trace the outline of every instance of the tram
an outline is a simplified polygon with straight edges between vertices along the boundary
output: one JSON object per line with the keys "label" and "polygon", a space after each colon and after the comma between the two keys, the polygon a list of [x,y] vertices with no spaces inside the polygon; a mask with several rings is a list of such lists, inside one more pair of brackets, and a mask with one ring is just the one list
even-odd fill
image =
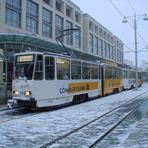
{"label": "tram", "polygon": [[69,103],[74,102],[84,101],[91,98],[100,96],[102,95],[101,86],[101,81],[100,62],[96,62],[84,60],[65,55],[59,54],[48,53],[36,52],[25,52],[19,53],[14,55],[14,77],[12,83],[13,98],[11,102],[9,102],[9,106],[15,105],[29,107],[42,107],[55,106]]}
{"label": "tram", "polygon": [[[28,52],[18,53],[14,55],[13,74],[12,88],[13,94],[13,98],[8,101],[8,107],[12,107],[21,106],[29,108],[35,108],[55,106],[72,103],[77,103],[100,96],[104,96],[122,91],[122,90],[127,89],[133,88],[136,86],[135,75],[135,70],[128,68],[123,68],[114,63],[101,63],[98,61],[93,61],[76,58],[66,55],[53,53],[26,51]],[[143,82],[142,77],[142,73],[138,71],[138,83],[140,87]]]}
{"label": "tram", "polygon": [[[132,89],[136,87],[136,78],[135,80],[136,74],[136,70],[130,67],[126,67],[128,68],[123,68],[122,73],[122,86],[123,90],[125,90]],[[138,71],[138,87],[140,87],[143,83],[143,79],[142,72],[140,71]]]}

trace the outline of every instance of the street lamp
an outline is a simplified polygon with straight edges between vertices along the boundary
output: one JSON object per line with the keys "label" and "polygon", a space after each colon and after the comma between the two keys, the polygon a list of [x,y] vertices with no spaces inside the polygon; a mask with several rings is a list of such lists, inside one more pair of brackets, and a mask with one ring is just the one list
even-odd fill
{"label": "street lamp", "polygon": [[135,60],[136,74],[136,91],[138,88],[138,57],[137,52],[138,54],[137,47],[137,21],[138,17],[140,19],[142,16],[143,18],[143,20],[147,21],[148,20],[148,16],[146,14],[142,15],[136,15],[136,14],[135,12],[133,16],[129,16],[125,17],[124,15],[124,18],[122,22],[125,23],[127,23],[129,18],[133,18],[134,20],[134,28],[135,42]]}

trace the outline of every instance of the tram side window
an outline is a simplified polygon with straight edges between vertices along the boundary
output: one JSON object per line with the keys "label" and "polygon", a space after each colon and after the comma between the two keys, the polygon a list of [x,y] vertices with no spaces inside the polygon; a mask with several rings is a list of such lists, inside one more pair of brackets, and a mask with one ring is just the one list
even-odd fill
{"label": "tram side window", "polygon": [[105,70],[105,78],[108,78],[108,67],[106,65]]}
{"label": "tram side window", "polygon": [[119,69],[119,78],[122,79],[122,71],[123,70]]}
{"label": "tram side window", "polygon": [[99,67],[96,65],[91,65],[91,79],[98,79],[99,77]]}
{"label": "tram side window", "polygon": [[37,55],[36,65],[35,69],[35,73],[34,78],[36,80],[42,80],[43,78],[43,56],[41,55]]}
{"label": "tram side window", "polygon": [[55,65],[54,62],[55,64],[54,60],[55,61],[53,57],[45,57],[45,79],[48,80],[53,80],[55,77]]}
{"label": "tram side window", "polygon": [[81,62],[77,61],[73,61],[72,59],[71,64],[71,79],[81,79]]}
{"label": "tram side window", "polygon": [[90,79],[90,64],[86,63],[82,63],[82,78],[85,79]]}
{"label": "tram side window", "polygon": [[57,79],[60,80],[69,80],[70,78],[70,61],[67,59],[61,58],[57,58],[56,65],[57,63]]}
{"label": "tram side window", "polygon": [[126,79],[128,78],[128,71],[127,70],[123,70],[123,78]]}
{"label": "tram side window", "polygon": [[119,78],[118,77],[118,73],[117,69],[114,69],[115,73],[115,79]]}
{"label": "tram side window", "polygon": [[106,66],[105,71],[105,78],[109,79],[110,77],[111,79],[111,73],[112,71],[110,67],[108,66]]}
{"label": "tram side window", "polygon": [[112,68],[113,79],[116,79],[117,77],[117,72],[115,68]]}
{"label": "tram side window", "polygon": [[132,75],[132,71],[129,71],[129,77],[130,79],[133,78]]}
{"label": "tram side window", "polygon": [[120,77],[120,70],[118,69],[116,69],[117,75],[117,79],[121,78]]}
{"label": "tram side window", "polygon": [[110,78],[111,80],[112,76],[112,68],[108,68],[108,78]]}

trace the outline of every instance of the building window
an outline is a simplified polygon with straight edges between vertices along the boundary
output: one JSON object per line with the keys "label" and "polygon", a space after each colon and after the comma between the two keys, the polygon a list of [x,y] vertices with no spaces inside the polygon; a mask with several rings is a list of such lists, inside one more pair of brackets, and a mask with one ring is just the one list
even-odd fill
{"label": "building window", "polygon": [[79,14],[76,10],[75,15],[75,21],[78,23],[80,23],[81,17],[80,12]]}
{"label": "building window", "polygon": [[98,49],[98,37],[95,37],[95,44],[94,42],[95,52],[97,54],[99,54]]}
{"label": "building window", "polygon": [[52,38],[52,12],[44,8],[43,7],[42,18],[42,35],[46,37]]}
{"label": "building window", "polygon": [[26,25],[26,30],[33,33],[37,33],[37,22],[35,20],[28,17],[27,16]]}
{"label": "building window", "polygon": [[99,33],[102,38],[103,36],[103,31],[100,27],[99,29]]}
{"label": "building window", "polygon": [[100,42],[99,46],[100,44],[101,56],[103,56],[103,41],[104,40],[100,39]]}
{"label": "building window", "polygon": [[93,24],[90,20],[89,22],[89,30],[92,31],[93,31]]}
{"label": "building window", "polygon": [[111,46],[111,58],[113,61],[114,54],[113,50],[113,46]]}
{"label": "building window", "polygon": [[57,8],[55,9],[61,12],[63,12],[63,4],[64,6],[63,1],[59,0],[56,0],[55,6],[56,4],[55,8]]}
{"label": "building window", "polygon": [[55,37],[61,36],[63,33],[63,27],[64,29],[63,24],[63,18],[57,15],[56,14],[56,18],[55,22],[56,20],[55,25]]}
{"label": "building window", "polygon": [[104,46],[105,58],[107,58],[107,44],[104,40]]}
{"label": "building window", "polygon": [[49,0],[43,0],[43,2],[46,2],[44,3],[49,4]]}
{"label": "building window", "polygon": [[108,44],[108,56],[110,60],[111,58],[111,51],[110,44]]}
{"label": "building window", "polygon": [[113,37],[111,37],[111,42],[113,45]]}
{"label": "building window", "polygon": [[51,6],[53,6],[53,1],[51,0],[43,0],[43,2]]}
{"label": "building window", "polygon": [[95,25],[95,33],[98,34],[98,26]]}
{"label": "building window", "polygon": [[30,32],[37,33],[38,33],[38,5],[35,3],[29,0],[27,0],[26,11],[27,9],[26,14],[26,30]]}
{"label": "building window", "polygon": [[70,6],[66,5],[66,16],[71,17],[69,18],[73,18],[73,10]]}
{"label": "building window", "polygon": [[104,30],[104,39],[108,40],[107,39],[107,34]]}
{"label": "building window", "polygon": [[[68,30],[70,31],[67,31],[66,42],[66,44],[71,45],[73,45],[73,37],[72,30]],[[67,21],[66,22],[66,29],[72,29],[72,25],[73,26],[71,22]]]}
{"label": "building window", "polygon": [[5,20],[6,24],[17,27],[21,27],[21,0],[6,0],[6,18]]}
{"label": "building window", "polygon": [[109,33],[107,38],[108,42],[110,42],[110,37]]}
{"label": "building window", "polygon": [[81,46],[81,31],[80,27],[76,26],[74,27],[77,29],[79,29],[75,32],[75,36],[74,43],[75,47],[80,48]]}
{"label": "building window", "polygon": [[93,36],[90,32],[89,37],[89,50],[92,54],[93,52]]}

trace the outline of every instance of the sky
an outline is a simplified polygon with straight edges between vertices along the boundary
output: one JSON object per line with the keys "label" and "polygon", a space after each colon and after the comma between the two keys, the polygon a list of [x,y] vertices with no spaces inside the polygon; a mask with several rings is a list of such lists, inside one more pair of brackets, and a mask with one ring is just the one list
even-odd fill
{"label": "sky", "polygon": [[135,11],[137,15],[137,42],[138,50],[147,50],[144,52],[138,52],[138,66],[141,66],[143,60],[148,62],[148,49],[142,49],[147,46],[148,46],[148,35],[147,37],[148,31],[148,21],[144,21],[142,16],[141,17],[138,15],[142,15],[146,14],[148,15],[148,1],[146,0],[84,0],[71,0],[78,6],[79,6],[83,13],[87,13],[109,30],[115,35],[122,40],[125,45],[124,48],[124,58],[129,60],[135,63],[135,52],[134,52],[130,50],[135,50],[135,40],[134,29],[131,27],[134,26],[134,21],[133,17],[128,18],[128,23],[122,23],[123,19],[123,16],[133,16]]}

